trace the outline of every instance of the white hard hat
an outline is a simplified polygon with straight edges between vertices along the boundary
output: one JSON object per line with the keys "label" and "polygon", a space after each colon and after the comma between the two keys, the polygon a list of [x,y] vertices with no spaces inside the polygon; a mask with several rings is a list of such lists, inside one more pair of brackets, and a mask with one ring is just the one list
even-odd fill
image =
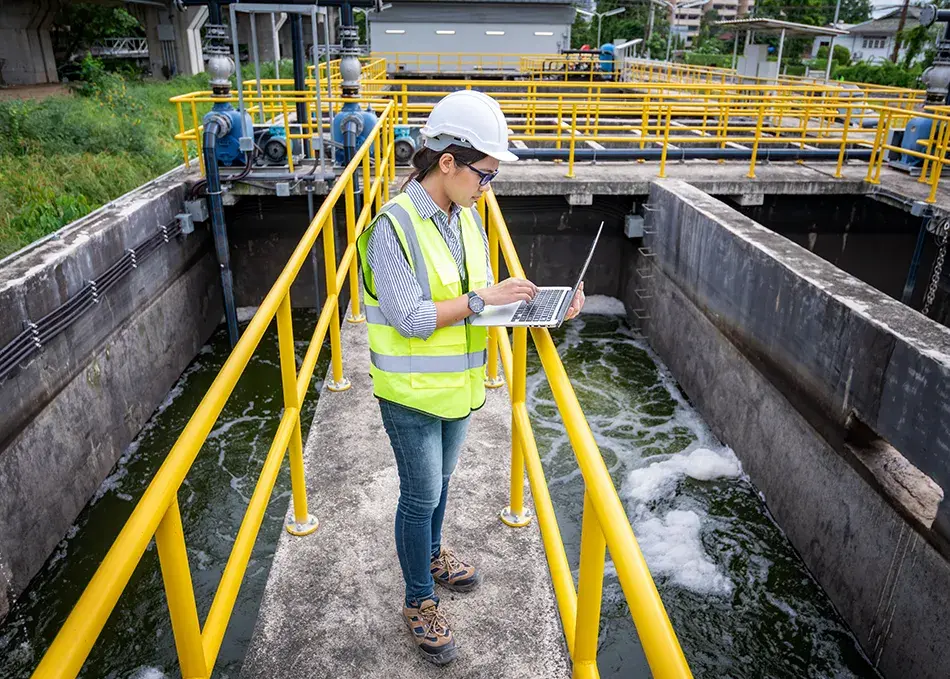
{"label": "white hard hat", "polygon": [[448,95],[436,103],[429,115],[426,123],[420,132],[424,139],[424,146],[436,151],[441,151],[453,144],[473,148],[501,161],[515,161],[519,158],[508,150],[508,126],[504,115],[498,103],[488,95],[474,90],[459,90]]}

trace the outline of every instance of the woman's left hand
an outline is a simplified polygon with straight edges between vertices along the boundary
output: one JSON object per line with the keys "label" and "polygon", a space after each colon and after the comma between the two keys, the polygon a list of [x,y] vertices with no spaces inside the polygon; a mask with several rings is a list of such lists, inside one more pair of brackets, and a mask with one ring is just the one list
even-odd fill
{"label": "woman's left hand", "polygon": [[565,317],[565,320],[569,320],[577,316],[580,312],[586,299],[583,291],[585,283],[581,282]]}

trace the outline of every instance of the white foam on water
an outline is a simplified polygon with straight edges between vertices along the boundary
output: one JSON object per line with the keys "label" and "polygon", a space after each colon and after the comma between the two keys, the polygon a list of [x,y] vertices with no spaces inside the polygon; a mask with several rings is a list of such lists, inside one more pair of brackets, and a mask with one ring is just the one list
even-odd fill
{"label": "white foam on water", "polygon": [[[743,478],[741,464],[731,449],[722,445],[681,393],[672,375],[648,345],[623,326],[610,336],[583,336],[586,321],[582,318],[570,323],[557,346],[561,355],[585,345],[595,346],[581,365],[572,366],[572,379],[580,397],[597,401],[586,414],[601,452],[616,454],[620,470],[627,470],[619,491],[633,520],[634,531],[653,575],[667,578],[670,583],[702,594],[727,596],[735,588],[726,571],[707,554],[702,541],[703,530],[715,522],[685,494],[677,496],[678,485],[687,477],[702,481]],[[573,455],[559,415],[548,417],[545,411],[556,408],[553,400],[546,391],[544,374],[538,371],[527,378],[527,400],[538,435],[543,429],[547,450],[542,454],[546,465]],[[620,345],[630,345],[645,352],[657,369],[656,394],[629,403],[622,384],[625,379],[614,360],[608,360]],[[620,300],[601,296],[590,308],[585,304],[584,312],[625,314]],[[692,442],[684,451],[671,455],[655,455],[666,448],[670,438],[686,435]],[[548,482],[552,486],[574,482],[579,472],[572,464],[559,474],[552,474]],[[669,415],[669,405],[657,406],[668,402],[672,398],[674,409]],[[661,508],[652,506],[659,500],[665,500]]]}
{"label": "white foam on water", "polygon": [[690,452],[675,454],[667,459],[630,472],[623,488],[623,494],[627,499],[641,503],[648,503],[670,495],[675,489],[677,484],[682,478],[687,476],[700,481],[708,481],[721,478],[738,478],[741,473],[741,464],[731,449],[723,447],[719,452],[705,447],[697,447]]}
{"label": "white foam on water", "polygon": [[134,670],[130,676],[130,679],[168,679],[168,675],[160,669],[156,667],[144,666],[140,666]]}
{"label": "white foam on water", "polygon": [[622,301],[613,297],[602,295],[590,295],[586,297],[581,313],[588,314],[613,315],[626,316],[626,310]]}
{"label": "white foam on water", "polygon": [[245,307],[237,307],[236,310],[237,321],[240,323],[249,322],[257,311],[259,307],[255,306],[247,306]]}
{"label": "white foam on water", "polygon": [[733,584],[729,579],[707,555],[702,543],[702,520],[696,512],[685,510],[672,510],[661,518],[653,517],[637,523],[635,530],[640,546],[653,576],[668,576],[671,582],[695,592],[704,594],[727,595],[732,592]]}

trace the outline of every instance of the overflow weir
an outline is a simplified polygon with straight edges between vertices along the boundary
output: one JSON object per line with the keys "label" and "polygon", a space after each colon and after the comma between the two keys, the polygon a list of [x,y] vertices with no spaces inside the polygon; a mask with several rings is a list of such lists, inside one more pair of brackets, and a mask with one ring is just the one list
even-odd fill
{"label": "overflow weir", "polygon": [[[0,263],[1,328],[0,511],[0,677],[106,676],[263,677],[539,677],[826,676],[943,678],[950,663],[950,513],[945,496],[950,484],[950,285],[942,266],[950,215],[950,191],[941,181],[950,117],[938,110],[919,179],[885,165],[898,152],[883,133],[907,123],[922,93],[868,88],[859,102],[844,88],[803,81],[747,82],[725,69],[663,68],[629,59],[619,81],[547,82],[545,67],[516,79],[451,80],[436,72],[398,80],[381,59],[362,59],[359,97],[342,63],[315,66],[307,82],[249,81],[238,92],[179,96],[184,152],[202,150],[196,111],[214,103],[222,139],[243,125],[223,103],[243,104],[257,127],[283,128],[285,164],[221,168],[221,205],[205,209],[206,168],[194,160]],[[477,559],[486,576],[481,590],[443,598],[461,648],[459,660],[442,671],[421,665],[399,617],[400,577],[391,528],[399,482],[371,390],[354,239],[405,178],[396,158],[441,92],[470,86],[490,91],[506,110],[521,163],[505,167],[479,206],[498,278],[523,274],[542,286],[569,280],[601,219],[605,234],[586,282],[590,312],[558,331],[492,331],[487,379],[495,388],[473,420],[452,489],[446,543]],[[137,613],[157,640],[122,656]],[[165,421],[169,429],[146,463],[142,442]],[[367,130],[348,117],[369,107],[378,121]],[[195,380],[214,350],[216,378]],[[104,526],[103,496],[123,522]],[[530,521],[520,528],[502,524],[501,511]],[[178,420],[163,420],[171,406],[188,403]],[[244,438],[220,439],[257,421]]]}

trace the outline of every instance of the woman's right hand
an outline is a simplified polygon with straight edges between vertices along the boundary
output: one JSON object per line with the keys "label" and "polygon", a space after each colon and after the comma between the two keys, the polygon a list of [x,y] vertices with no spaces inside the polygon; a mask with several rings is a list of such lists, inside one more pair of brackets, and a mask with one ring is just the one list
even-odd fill
{"label": "woman's right hand", "polygon": [[515,302],[532,300],[538,292],[538,287],[528,280],[517,278],[509,278],[495,285],[475,291],[484,301],[486,305],[503,305]]}

